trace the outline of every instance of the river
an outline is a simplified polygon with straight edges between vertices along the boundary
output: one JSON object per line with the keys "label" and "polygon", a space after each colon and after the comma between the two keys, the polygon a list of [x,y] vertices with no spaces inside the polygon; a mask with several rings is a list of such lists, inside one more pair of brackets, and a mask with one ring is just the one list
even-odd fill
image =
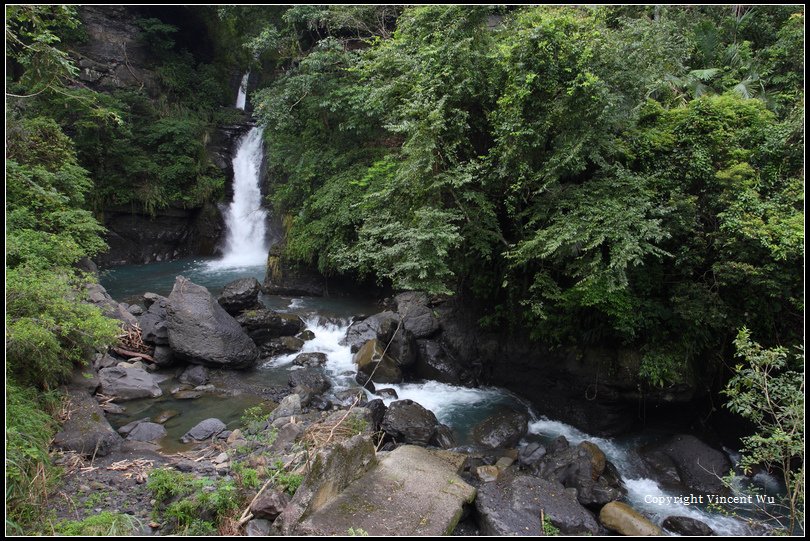
{"label": "river", "polygon": [[[596,443],[621,473],[628,491],[627,502],[659,523],[668,515],[690,516],[706,522],[720,535],[743,535],[751,531],[744,518],[752,513],[752,506],[742,506],[737,512],[739,516],[727,516],[704,504],[683,505],[671,499],[682,494],[651,479],[638,452],[640,447],[666,434],[652,429],[618,438],[600,438],[588,435],[567,424],[537,416],[528,403],[504,389],[493,387],[469,388],[428,381],[390,385],[401,399],[411,399],[434,412],[440,422],[450,426],[460,445],[471,443],[470,433],[473,426],[500,408],[506,407],[528,411],[531,420],[528,434],[521,445],[533,441],[548,442],[560,435],[564,436],[573,444],[586,440]],[[260,299],[269,309],[300,315],[316,338],[306,342],[302,352],[319,352],[327,354],[325,369],[333,384],[332,392],[357,387],[354,378],[355,369],[349,347],[341,343],[353,317],[370,315],[381,310],[373,298],[345,297],[290,297],[265,295]],[[168,296],[176,275],[183,275],[218,295],[225,284],[237,278],[254,277],[263,281],[265,269],[260,266],[224,267],[216,261],[187,259],[153,264],[123,266],[102,272],[101,282],[113,297],[122,302],[138,303],[146,290]],[[128,414],[112,423],[117,426],[170,408],[182,413],[165,424],[169,433],[161,444],[165,451],[183,450],[178,442],[179,436],[202,419],[217,416],[234,428],[243,410],[260,402],[260,397],[248,394],[225,398],[215,395],[206,395],[195,400],[174,400],[166,393],[163,399],[127,402]],[[234,374],[246,384],[285,386],[291,370],[298,369],[291,363],[297,354],[278,356],[252,370]],[[772,476],[760,475],[758,481],[766,491],[774,492],[780,486]],[[162,384],[167,392],[173,384],[171,378]]]}

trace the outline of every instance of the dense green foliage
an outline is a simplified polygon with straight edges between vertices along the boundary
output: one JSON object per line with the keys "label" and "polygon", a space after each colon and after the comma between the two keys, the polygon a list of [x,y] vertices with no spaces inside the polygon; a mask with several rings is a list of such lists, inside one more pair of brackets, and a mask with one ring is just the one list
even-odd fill
{"label": "dense green foliage", "polygon": [[802,9],[794,7],[718,8],[601,8],[543,7],[502,10],[486,7],[427,6],[404,9],[394,24],[346,28],[344,7],[293,8],[247,44],[257,53],[271,50],[286,71],[255,98],[266,129],[275,206],[288,215],[287,257],[317,265],[322,272],[370,275],[397,288],[471,294],[491,310],[481,322],[553,344],[631,344],[644,352],[640,375],[651,385],[666,386],[696,372],[706,377],[718,369],[738,328],[746,323],[767,345],[800,341],[802,321],[803,200]]}
{"label": "dense green foliage", "polygon": [[787,491],[785,498],[789,521],[784,526],[789,533],[804,532],[804,468],[805,446],[804,417],[805,395],[804,378],[805,374],[803,348],[793,355],[784,347],[766,349],[752,341],[750,332],[744,327],[734,342],[738,356],[745,364],[737,364],[735,376],[730,380],[724,393],[729,399],[726,405],[730,410],[753,422],[757,430],[756,434],[744,438],[741,465],[747,474],[760,465],[770,471],[775,470],[782,475]]}

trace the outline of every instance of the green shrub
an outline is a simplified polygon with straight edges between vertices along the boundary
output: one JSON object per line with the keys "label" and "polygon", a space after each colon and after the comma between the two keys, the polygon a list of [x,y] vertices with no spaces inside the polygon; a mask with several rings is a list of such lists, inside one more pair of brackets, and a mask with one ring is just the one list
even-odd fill
{"label": "green shrub", "polygon": [[140,520],[133,516],[125,514],[104,511],[96,515],[89,516],[80,521],[64,521],[56,525],[55,532],[60,535],[71,536],[123,536],[138,535],[143,526]]}

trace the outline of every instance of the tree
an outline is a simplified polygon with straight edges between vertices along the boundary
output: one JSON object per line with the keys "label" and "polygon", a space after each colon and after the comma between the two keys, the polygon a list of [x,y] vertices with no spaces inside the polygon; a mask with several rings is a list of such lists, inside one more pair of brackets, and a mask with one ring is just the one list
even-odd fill
{"label": "tree", "polygon": [[785,347],[764,348],[752,340],[749,330],[743,326],[735,340],[736,356],[745,362],[735,366],[735,373],[723,393],[728,397],[727,408],[753,423],[757,433],[743,438],[741,466],[748,475],[754,467],[764,466],[769,472],[775,470],[781,473],[787,490],[786,499],[789,512],[789,533],[804,531],[804,459],[805,455],[804,422],[804,353],[801,345],[793,355]]}

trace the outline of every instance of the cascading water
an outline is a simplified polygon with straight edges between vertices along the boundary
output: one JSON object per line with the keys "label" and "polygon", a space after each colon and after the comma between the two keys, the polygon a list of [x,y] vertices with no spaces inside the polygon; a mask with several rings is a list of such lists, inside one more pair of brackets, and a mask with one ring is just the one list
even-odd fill
{"label": "cascading water", "polygon": [[244,110],[246,105],[247,88],[250,74],[250,72],[246,72],[241,81],[238,92],[235,106],[237,109]]}
{"label": "cascading water", "polygon": [[[260,172],[263,155],[263,128],[253,127],[238,141],[233,161],[233,199],[225,214],[226,235],[223,258],[211,266],[217,269],[226,268],[260,266],[265,264],[268,251],[266,240],[267,211],[262,206],[262,196],[260,188]],[[242,79],[237,100],[237,108],[244,109],[249,72]]]}

